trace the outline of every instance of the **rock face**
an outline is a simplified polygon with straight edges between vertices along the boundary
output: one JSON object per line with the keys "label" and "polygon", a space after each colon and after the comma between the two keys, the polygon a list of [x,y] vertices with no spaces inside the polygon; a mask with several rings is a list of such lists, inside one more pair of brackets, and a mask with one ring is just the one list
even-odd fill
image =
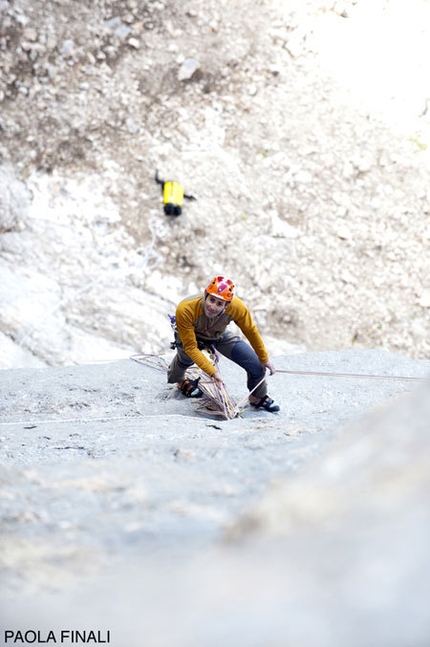
{"label": "rock face", "polygon": [[[245,409],[241,418],[224,422],[196,412],[196,403],[182,397],[176,389],[165,384],[165,374],[130,361],[87,366],[2,371],[0,375],[0,448],[2,459],[0,513],[0,601],[2,630],[39,632],[41,645],[51,630],[59,643],[62,630],[101,631],[100,637],[119,647],[153,647],[294,645],[306,647],[405,647],[426,647],[430,640],[429,610],[429,496],[430,450],[428,430],[430,361],[409,360],[384,351],[352,351],[293,355],[275,358],[279,372],[270,378],[270,393],[282,405],[279,415]],[[232,396],[240,399],[246,391],[243,373],[227,361],[220,366]],[[339,373],[344,377],[329,377],[317,373]],[[73,644],[69,633],[63,644]]]}
{"label": "rock face", "polygon": [[[232,276],[276,354],[288,351],[383,347],[416,358],[428,357],[429,293],[429,229],[427,72],[415,76],[407,70],[423,70],[429,59],[424,29],[430,8],[424,0],[415,0],[412,8],[379,0],[370,6],[350,1],[232,2],[148,2],[100,0],[96,3],[35,0],[0,0],[0,101],[1,105],[0,228],[0,367],[58,365],[127,357],[130,351],[163,352],[171,339],[167,315],[180,298],[203,288],[211,274],[222,272]],[[160,191],[153,179],[156,168],[165,179],[178,179],[196,198],[175,221],[162,213]],[[414,47],[401,47],[403,59],[399,61],[398,24]],[[380,34],[384,34],[384,54],[381,58]]]}

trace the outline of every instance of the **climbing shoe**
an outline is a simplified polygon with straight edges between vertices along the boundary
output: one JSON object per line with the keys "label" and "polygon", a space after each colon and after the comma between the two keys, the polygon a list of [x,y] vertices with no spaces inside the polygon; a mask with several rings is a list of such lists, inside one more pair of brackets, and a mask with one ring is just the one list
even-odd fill
{"label": "climbing shoe", "polygon": [[193,380],[186,378],[182,383],[180,387],[181,392],[187,397],[192,398],[197,398],[202,397],[203,393],[198,386],[198,384],[200,377]]}
{"label": "climbing shoe", "polygon": [[258,409],[262,408],[269,412],[278,412],[281,408],[273,402],[275,401],[272,399],[267,395],[265,397],[260,399],[260,401],[255,403],[251,403],[252,406]]}

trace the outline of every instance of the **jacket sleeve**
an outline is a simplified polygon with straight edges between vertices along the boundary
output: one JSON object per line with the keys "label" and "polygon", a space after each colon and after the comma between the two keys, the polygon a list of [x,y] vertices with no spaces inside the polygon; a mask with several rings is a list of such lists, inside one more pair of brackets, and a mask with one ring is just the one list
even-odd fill
{"label": "jacket sleeve", "polygon": [[215,374],[216,369],[203,353],[198,348],[194,326],[194,322],[198,315],[199,304],[199,300],[181,302],[178,306],[176,312],[176,323],[178,332],[183,348],[186,353],[201,370],[211,377]]}
{"label": "jacket sleeve", "polygon": [[238,297],[235,297],[226,312],[231,315],[234,321],[246,337],[262,363],[269,361],[269,356],[266,348],[257,327],[252,318],[250,311]]}

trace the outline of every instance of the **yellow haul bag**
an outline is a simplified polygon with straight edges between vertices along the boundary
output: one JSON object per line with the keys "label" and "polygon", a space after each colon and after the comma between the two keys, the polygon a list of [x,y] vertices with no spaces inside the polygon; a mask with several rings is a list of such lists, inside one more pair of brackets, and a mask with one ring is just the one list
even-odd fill
{"label": "yellow haul bag", "polygon": [[164,183],[163,194],[163,200],[164,204],[173,204],[178,206],[182,206],[184,197],[184,190],[183,186],[176,182],[168,181]]}

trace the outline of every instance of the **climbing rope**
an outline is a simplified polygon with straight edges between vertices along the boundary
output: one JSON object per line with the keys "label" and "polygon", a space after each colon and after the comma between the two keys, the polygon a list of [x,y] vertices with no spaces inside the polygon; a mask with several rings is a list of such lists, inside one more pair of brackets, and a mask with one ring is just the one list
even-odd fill
{"label": "climbing rope", "polygon": [[130,357],[130,359],[136,362],[163,372],[167,372],[168,366],[165,358],[159,355],[145,354],[137,354]]}
{"label": "climbing rope", "polygon": [[[199,389],[202,391],[203,395],[198,404],[196,412],[210,415],[227,419],[232,419],[240,416],[242,411],[243,405],[238,406],[228,393],[224,385],[220,385],[211,379],[209,376],[196,366],[192,366],[186,371],[191,379],[195,379],[199,378]],[[158,355],[144,354],[130,356],[132,360],[149,367],[160,371],[167,372],[168,366],[164,357]],[[219,369],[219,359],[215,350],[211,348],[204,348],[205,352],[214,365]]]}
{"label": "climbing rope", "polygon": [[412,381],[428,381],[430,378],[409,376],[389,375],[378,375],[354,373],[319,372],[313,371],[302,371],[294,370],[276,369],[276,373],[310,376],[327,377],[368,379],[383,380]]}
{"label": "climbing rope", "polygon": [[[203,398],[196,409],[197,413],[203,413],[229,419],[240,417],[248,401],[249,395],[266,379],[265,377],[241,400],[237,403],[230,397],[224,385],[219,385],[197,367],[194,366],[187,370],[191,378],[195,379],[199,378],[199,387],[203,393]],[[347,373],[277,369],[275,373],[295,375],[338,378],[407,381],[426,381],[430,378],[396,375],[381,375],[354,373]],[[168,366],[166,360],[159,355],[141,354],[132,356],[132,360],[163,372],[167,372]],[[214,349],[208,348],[207,352],[219,371],[219,359]]]}

